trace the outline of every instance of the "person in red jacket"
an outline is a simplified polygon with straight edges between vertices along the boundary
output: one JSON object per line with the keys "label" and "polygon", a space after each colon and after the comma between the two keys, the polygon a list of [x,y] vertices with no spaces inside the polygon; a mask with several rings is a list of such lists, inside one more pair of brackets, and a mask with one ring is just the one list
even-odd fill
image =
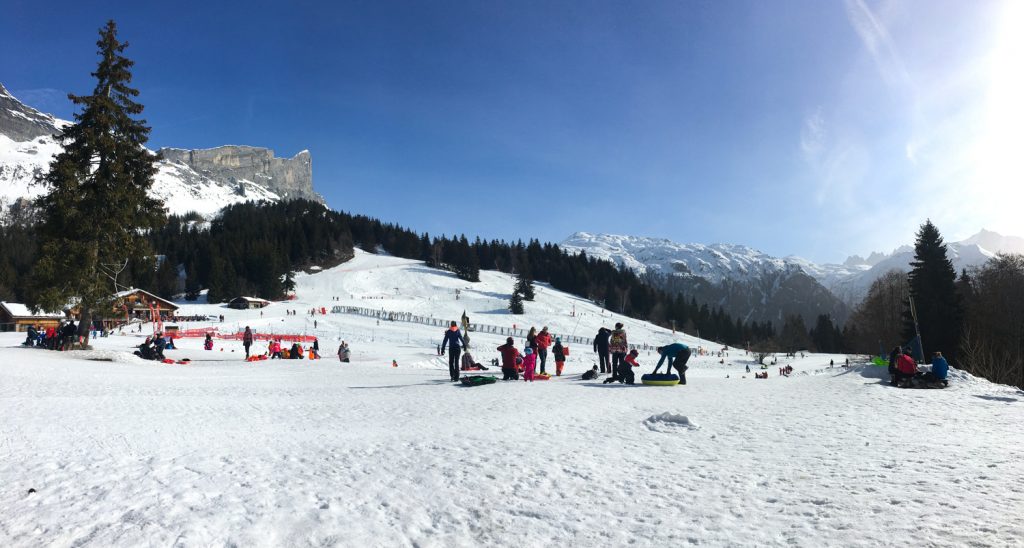
{"label": "person in red jacket", "polygon": [[501,353],[502,363],[503,380],[518,380],[518,374],[516,364],[516,359],[520,357],[520,352],[514,347],[514,338],[508,337],[505,345],[497,347],[497,351]]}
{"label": "person in red jacket", "polygon": [[547,326],[544,326],[539,334],[537,334],[535,339],[537,347],[536,351],[540,366],[540,373],[544,375],[548,347],[552,345],[552,339]]}
{"label": "person in red jacket", "polygon": [[897,378],[898,386],[905,387],[912,387],[912,380],[917,372],[917,365],[914,359],[910,354],[910,349],[904,349],[903,353],[897,358]]}

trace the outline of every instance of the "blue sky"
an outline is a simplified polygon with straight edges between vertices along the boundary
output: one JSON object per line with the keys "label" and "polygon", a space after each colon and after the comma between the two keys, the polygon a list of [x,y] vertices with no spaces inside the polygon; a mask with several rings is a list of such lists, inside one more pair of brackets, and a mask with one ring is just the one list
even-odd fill
{"label": "blue sky", "polygon": [[681,242],[746,244],[770,253],[830,262],[911,242],[918,226],[929,217],[951,242],[984,228],[1024,236],[1024,218],[1015,211],[1024,198],[1023,137],[1024,3],[992,1],[875,1],[469,2],[48,2],[7,0],[0,23],[0,82],[32,106],[68,119],[72,111],[63,95],[90,91],[97,29],[114,17],[135,65],[135,81],[152,130],[150,147],[206,148],[226,144],[265,146],[286,157],[308,148],[313,155],[314,185],[332,208],[374,216],[423,232],[558,242],[577,230],[669,238]]}

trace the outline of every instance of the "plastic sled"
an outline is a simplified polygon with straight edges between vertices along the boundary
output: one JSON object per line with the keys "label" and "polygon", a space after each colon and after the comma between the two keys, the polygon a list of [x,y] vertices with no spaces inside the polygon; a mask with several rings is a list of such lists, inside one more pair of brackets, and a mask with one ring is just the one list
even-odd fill
{"label": "plastic sled", "polygon": [[679,384],[679,377],[675,374],[655,374],[645,374],[641,376],[641,383],[645,385],[658,386],[670,386]]}
{"label": "plastic sled", "polygon": [[542,381],[551,379],[551,375],[547,373],[541,373],[539,374],[535,374],[534,376],[534,380],[540,380]]}
{"label": "plastic sled", "polygon": [[477,375],[473,376],[463,376],[460,380],[461,384],[465,386],[479,386],[496,383],[497,378],[493,376],[488,376]]}

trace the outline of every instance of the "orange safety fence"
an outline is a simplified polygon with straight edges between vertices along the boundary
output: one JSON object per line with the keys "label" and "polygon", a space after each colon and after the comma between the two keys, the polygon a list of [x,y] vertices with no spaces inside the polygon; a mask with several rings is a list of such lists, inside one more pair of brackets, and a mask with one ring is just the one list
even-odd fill
{"label": "orange safety fence", "polygon": [[[227,333],[225,334],[219,333],[216,328],[203,328],[178,331],[175,338],[194,338],[205,337],[208,332],[214,338],[224,340],[234,340],[241,341],[244,337],[244,332]],[[263,333],[253,333],[253,340],[278,340],[292,342],[312,342],[318,337],[311,335],[289,334]]]}

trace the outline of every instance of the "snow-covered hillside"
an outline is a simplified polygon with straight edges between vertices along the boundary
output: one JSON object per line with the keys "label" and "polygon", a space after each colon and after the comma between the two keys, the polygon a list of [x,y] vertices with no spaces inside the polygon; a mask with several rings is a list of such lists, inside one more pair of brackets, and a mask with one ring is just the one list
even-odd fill
{"label": "snow-covered hillside", "polygon": [[[946,390],[899,390],[882,381],[885,372],[854,359],[852,368],[833,367],[847,356],[815,355],[789,360],[795,375],[756,380],[744,368],[758,366],[742,352],[692,357],[687,386],[665,387],[607,385],[578,378],[595,361],[589,348],[572,347],[566,376],[536,383],[510,382],[472,388],[452,384],[434,346],[441,340],[440,328],[346,314],[308,314],[313,307],[358,306],[456,319],[465,310],[475,324],[548,326],[557,331],[588,335],[618,319],[589,303],[542,286],[522,317],[503,311],[514,280],[500,273],[482,272],[482,283],[470,284],[414,261],[358,253],[348,264],[297,279],[297,299],[241,312],[217,305],[183,303],[182,314],[225,315],[225,322],[191,322],[181,327],[215,326],[226,331],[249,325],[262,332],[316,333],[326,356],[323,360],[243,362],[241,343],[218,341],[213,351],[201,350],[201,339],[182,339],[169,356],[192,359],[191,365],[158,365],[129,355],[143,334],[118,334],[96,340],[96,350],[60,353],[19,347],[20,335],[0,333],[0,544],[6,546],[242,545],[247,546],[876,546],[1012,546],[1024,536],[1024,461],[1021,457],[1024,392],[957,373]],[[677,339],[670,332],[639,322],[627,322],[631,342],[656,344]],[[473,333],[474,355],[487,364],[504,336]],[[341,338],[353,344],[353,364],[340,364],[331,354]],[[655,356],[641,353],[642,370],[652,369]]]}
{"label": "snow-covered hillside", "polygon": [[[21,199],[33,199],[44,193],[44,186],[35,183],[38,177],[46,173],[52,160],[61,150],[61,146],[54,138],[68,122],[38,111],[20,102],[0,84],[0,212]],[[208,218],[227,205],[248,201],[277,201],[281,197],[267,185],[243,178],[230,181],[199,172],[182,161],[160,160],[157,164],[158,170],[151,193],[163,200],[168,211],[175,215],[194,211]]]}

